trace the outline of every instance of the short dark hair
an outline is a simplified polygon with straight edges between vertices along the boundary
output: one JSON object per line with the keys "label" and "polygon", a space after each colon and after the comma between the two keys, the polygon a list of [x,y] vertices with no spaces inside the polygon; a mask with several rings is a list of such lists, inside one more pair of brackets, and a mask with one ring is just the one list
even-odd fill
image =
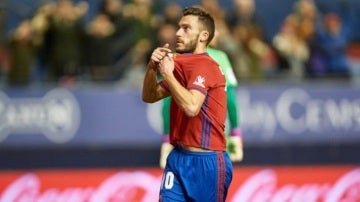
{"label": "short dark hair", "polygon": [[207,44],[209,44],[213,38],[214,36],[215,29],[215,25],[213,17],[204,9],[198,6],[192,6],[194,7],[189,7],[184,9],[183,12],[183,16],[190,15],[198,16],[198,19],[205,29],[206,30],[209,32],[209,37],[207,41]]}

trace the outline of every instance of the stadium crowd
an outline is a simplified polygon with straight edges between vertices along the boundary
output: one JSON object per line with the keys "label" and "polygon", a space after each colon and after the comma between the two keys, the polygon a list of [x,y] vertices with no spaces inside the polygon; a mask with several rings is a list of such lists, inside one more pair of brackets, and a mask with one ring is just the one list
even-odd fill
{"label": "stadium crowd", "polygon": [[[35,83],[52,83],[71,84],[79,82],[118,83],[125,85],[140,86],[150,53],[153,48],[166,42],[173,44],[176,40],[177,21],[181,15],[182,7],[177,1],[137,0],[102,0],[95,14],[91,18],[90,22],[85,23],[84,17],[89,11],[88,1],[57,0],[55,1],[43,1],[37,8],[30,18],[23,19],[9,34],[4,34],[4,15],[1,20],[0,69],[0,80],[7,85],[23,86]],[[260,82],[273,79],[287,80],[293,82],[301,82],[306,79],[327,78],[333,78],[348,79],[353,76],[348,58],[348,47],[355,41],[351,5],[344,3],[338,6],[342,8],[342,13],[327,12],[320,12],[314,0],[294,0],[293,10],[285,18],[276,34],[269,40],[264,35],[263,17],[257,12],[255,0],[233,0],[233,6],[222,7],[219,0],[201,0],[200,4],[208,10],[215,17],[217,32],[221,35],[217,44],[218,48],[227,52],[232,62],[237,79],[241,82]]]}

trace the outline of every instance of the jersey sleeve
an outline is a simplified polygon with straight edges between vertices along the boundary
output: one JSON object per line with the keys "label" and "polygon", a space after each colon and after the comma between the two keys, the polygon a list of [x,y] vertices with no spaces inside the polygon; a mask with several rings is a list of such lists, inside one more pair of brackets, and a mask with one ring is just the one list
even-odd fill
{"label": "jersey sleeve", "polygon": [[214,71],[218,71],[222,72],[219,66],[216,62],[210,61],[212,60],[206,61],[202,60],[201,62],[199,61],[196,68],[192,68],[190,74],[189,72],[188,79],[187,88],[190,89],[194,89],[198,90],[203,93],[206,94],[208,90],[216,85],[218,80],[216,79],[215,75],[219,75],[214,73]]}

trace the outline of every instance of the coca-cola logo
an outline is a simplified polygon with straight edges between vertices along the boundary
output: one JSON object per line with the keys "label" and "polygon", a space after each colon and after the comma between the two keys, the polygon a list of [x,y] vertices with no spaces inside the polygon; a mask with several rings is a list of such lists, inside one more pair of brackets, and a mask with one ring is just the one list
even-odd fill
{"label": "coca-cola logo", "polygon": [[290,183],[280,187],[277,186],[277,176],[274,170],[270,169],[265,169],[248,178],[237,190],[231,201],[234,202],[322,202],[356,202],[360,200],[360,169],[354,169],[343,176],[333,184],[328,183],[324,184],[318,184],[314,183],[310,184],[295,185]]}
{"label": "coca-cola logo", "polygon": [[[146,202],[157,201],[161,177],[145,171],[135,171],[129,172],[121,171],[114,174],[96,186],[82,187],[68,187],[63,189],[52,187],[43,188],[40,177],[33,173],[28,173],[21,176],[6,187],[0,196],[0,202]],[[318,183],[314,183],[292,184],[290,178],[288,182],[279,185],[277,173],[272,169],[264,169],[248,177],[245,181],[240,184],[234,182],[232,186],[238,186],[233,188],[234,192],[229,194],[228,201],[233,202],[356,202],[360,201],[360,167],[349,171],[334,182]]]}
{"label": "coca-cola logo", "polygon": [[105,180],[97,187],[69,187],[62,190],[55,188],[49,188],[41,192],[41,182],[38,176],[32,173],[25,174],[9,185],[3,192],[0,198],[0,202],[133,202],[144,201],[148,202],[158,198],[158,191],[161,179],[143,171],[137,171],[135,172],[121,172],[117,173]]}

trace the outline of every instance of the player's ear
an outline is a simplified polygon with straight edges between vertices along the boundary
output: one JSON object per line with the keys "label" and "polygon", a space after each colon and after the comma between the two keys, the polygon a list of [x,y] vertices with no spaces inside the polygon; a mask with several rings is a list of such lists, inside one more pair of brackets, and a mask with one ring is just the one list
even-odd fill
{"label": "player's ear", "polygon": [[200,34],[200,42],[206,42],[208,40],[209,36],[209,32],[204,30],[205,31],[201,31]]}

